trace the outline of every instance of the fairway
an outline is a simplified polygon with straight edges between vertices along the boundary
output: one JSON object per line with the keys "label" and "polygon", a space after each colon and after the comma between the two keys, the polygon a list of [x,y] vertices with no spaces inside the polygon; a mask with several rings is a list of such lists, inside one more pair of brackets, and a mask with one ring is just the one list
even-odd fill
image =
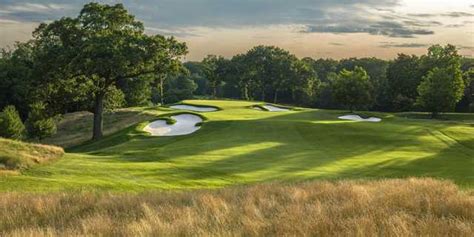
{"label": "fairway", "polygon": [[[405,118],[387,113],[369,113],[382,119],[380,123],[360,122],[337,119],[342,115],[349,114],[345,111],[337,111],[299,108],[283,112],[269,112],[252,109],[256,102],[205,100],[189,100],[184,102],[188,104],[216,106],[222,110],[199,113],[207,118],[199,130],[190,135],[171,137],[151,137],[141,130],[152,120],[138,121],[135,125],[108,136],[97,142],[89,143],[69,149],[64,157],[50,164],[40,165],[24,171],[22,175],[0,177],[0,191],[112,190],[117,191],[140,191],[154,189],[193,189],[212,188],[274,180],[290,181],[320,179],[365,179],[419,177],[432,177],[452,180],[463,188],[472,188],[474,184],[473,176],[474,158],[474,126],[472,121],[441,121]],[[179,111],[168,109],[142,108],[138,110],[158,115]]]}

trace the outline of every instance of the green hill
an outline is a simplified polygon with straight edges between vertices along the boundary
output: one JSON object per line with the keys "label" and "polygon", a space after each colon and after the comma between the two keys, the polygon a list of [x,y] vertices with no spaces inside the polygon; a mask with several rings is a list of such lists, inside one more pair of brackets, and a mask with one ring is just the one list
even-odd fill
{"label": "green hill", "polygon": [[53,146],[37,144],[28,143],[1,138],[0,139],[0,174],[5,173],[12,173],[8,171],[13,171],[26,168],[30,168],[37,164],[39,164],[58,159],[64,154],[64,150],[62,148]]}
{"label": "green hill", "polygon": [[[0,178],[0,190],[19,191],[39,191],[87,189],[95,190],[138,191],[154,189],[186,189],[215,188],[232,185],[274,180],[288,181],[322,179],[370,179],[416,177],[431,177],[451,180],[465,188],[473,188],[474,146],[474,124],[468,121],[443,121],[407,118],[387,113],[364,113],[365,116],[377,116],[383,119],[380,123],[359,122],[340,120],[338,116],[348,114],[344,111],[308,109],[299,109],[286,112],[273,112],[261,111],[251,108],[257,102],[230,101],[191,100],[185,102],[190,104],[219,106],[220,111],[200,113],[208,119],[197,132],[190,135],[174,137],[151,137],[141,131],[149,118],[137,116],[133,123],[138,123],[112,134],[97,142],[88,142],[70,149],[63,159],[46,166],[33,167],[20,176]],[[137,108],[133,110],[155,117],[175,110],[160,108]],[[75,134],[73,129],[68,132],[63,131],[61,135]]]}

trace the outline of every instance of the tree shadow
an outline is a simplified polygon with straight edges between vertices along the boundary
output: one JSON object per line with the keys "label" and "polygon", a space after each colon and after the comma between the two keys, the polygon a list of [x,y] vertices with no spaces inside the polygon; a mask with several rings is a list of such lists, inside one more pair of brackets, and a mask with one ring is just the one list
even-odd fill
{"label": "tree shadow", "polygon": [[472,170],[473,140],[451,141],[447,143],[432,133],[440,128],[447,128],[453,124],[440,124],[426,123],[387,116],[382,123],[372,123],[345,121],[338,120],[337,116],[344,113],[340,111],[324,111],[312,110],[278,115],[269,118],[250,120],[209,121],[204,124],[203,128],[188,136],[169,137],[146,137],[133,126],[110,136],[101,141],[82,148],[81,152],[86,153],[106,162],[153,163],[170,164],[166,166],[151,167],[141,174],[144,177],[159,177],[164,180],[168,177],[178,180],[201,182],[212,180],[226,180],[231,183],[241,179],[249,181],[259,181],[279,179],[350,178],[371,178],[421,176],[432,176],[452,179],[459,183],[473,183],[465,178]]}

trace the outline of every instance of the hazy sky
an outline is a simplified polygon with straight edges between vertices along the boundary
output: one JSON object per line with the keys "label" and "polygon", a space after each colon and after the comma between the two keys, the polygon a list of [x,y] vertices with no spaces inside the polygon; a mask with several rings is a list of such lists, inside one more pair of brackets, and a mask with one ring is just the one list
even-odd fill
{"label": "hazy sky", "polygon": [[[216,54],[228,57],[243,52],[259,44],[279,46],[288,50],[300,57],[331,58],[362,57],[373,56],[383,58],[393,58],[398,53],[422,54],[430,44],[443,44],[450,43],[459,47],[461,54],[474,57],[474,1],[470,0],[292,0],[144,0],[112,1],[99,1],[110,4],[121,2],[140,20],[144,22],[148,33],[155,34],[174,35],[180,40],[187,42],[189,49],[188,60],[199,60],[208,54]],[[76,16],[86,1],[80,0],[50,0],[44,1],[0,0],[0,47],[11,45],[16,41],[23,41],[29,39],[33,30],[39,22],[55,20],[63,16]]]}

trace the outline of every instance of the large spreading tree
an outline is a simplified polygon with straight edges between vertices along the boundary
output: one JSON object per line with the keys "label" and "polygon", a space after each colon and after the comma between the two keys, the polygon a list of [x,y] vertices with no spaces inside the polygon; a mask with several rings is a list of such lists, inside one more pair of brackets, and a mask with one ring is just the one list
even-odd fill
{"label": "large spreading tree", "polygon": [[121,80],[132,79],[138,79],[145,74],[164,73],[162,65],[169,65],[171,61],[176,62],[187,53],[186,45],[177,41],[173,37],[167,38],[160,35],[145,35],[143,24],[135,19],[134,15],[129,14],[122,4],[110,5],[105,5],[97,3],[89,3],[84,6],[77,18],[65,17],[47,24],[41,24],[34,33],[37,55],[38,69],[43,75],[42,79],[50,85],[64,84],[71,85],[74,90],[80,89],[88,91],[90,100],[93,100],[94,121],[93,126],[93,140],[102,137],[104,99],[109,91],[115,87],[115,83]]}

